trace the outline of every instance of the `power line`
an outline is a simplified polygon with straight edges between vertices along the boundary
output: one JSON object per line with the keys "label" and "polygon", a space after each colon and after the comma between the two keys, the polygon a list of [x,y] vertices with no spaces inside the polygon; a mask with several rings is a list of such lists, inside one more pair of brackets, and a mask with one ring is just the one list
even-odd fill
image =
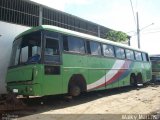
{"label": "power line", "polygon": [[[158,28],[152,28],[152,29],[148,29],[146,30],[145,28],[149,27],[150,25],[153,25],[153,23],[145,27],[144,27],[140,29],[141,33],[145,33],[143,32],[144,30],[146,32],[160,31],[160,28],[158,27]],[[136,31],[134,30],[126,32],[128,34],[128,33],[136,33]],[[145,29],[145,30],[144,29]],[[142,30],[143,30],[143,31]]]}
{"label": "power line", "polygon": [[159,31],[160,29],[160,28],[152,28],[154,29],[143,30],[146,32]]}
{"label": "power line", "polygon": [[134,20],[136,26],[136,20],[133,7],[132,0],[130,0],[131,7]]}
{"label": "power line", "polygon": [[145,32],[142,34],[148,34],[155,33],[159,33],[160,31],[152,31],[150,32]]}
{"label": "power line", "polygon": [[140,29],[140,31],[141,31],[148,27],[152,25],[154,25],[154,23],[152,23]]}
{"label": "power line", "polygon": [[[159,31],[155,31],[145,32],[140,33],[143,35],[146,34],[153,34],[160,33],[160,29]],[[136,36],[137,35],[136,32],[132,35],[129,36]]]}

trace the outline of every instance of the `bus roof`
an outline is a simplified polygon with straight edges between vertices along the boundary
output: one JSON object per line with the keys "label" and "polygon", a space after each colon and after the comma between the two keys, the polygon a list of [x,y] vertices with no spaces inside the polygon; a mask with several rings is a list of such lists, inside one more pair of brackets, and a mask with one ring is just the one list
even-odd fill
{"label": "bus roof", "polygon": [[159,57],[160,59],[160,54],[156,54],[158,55],[150,55],[150,57],[157,57],[158,58]]}
{"label": "bus roof", "polygon": [[150,60],[153,61],[160,61],[160,56],[150,56]]}
{"label": "bus roof", "polygon": [[91,40],[99,42],[106,43],[117,46],[130,49],[138,51],[146,52],[139,49],[136,49],[130,46],[125,45],[125,44],[115,42],[105,39],[90,35],[82,33],[81,33],[74,31],[58,27],[50,25],[40,25],[42,26],[33,27],[30,29],[26,31],[25,31],[17,36],[16,38],[17,38],[19,37],[35,31],[42,30],[46,30],[53,31],[69,35],[80,37],[82,38]]}

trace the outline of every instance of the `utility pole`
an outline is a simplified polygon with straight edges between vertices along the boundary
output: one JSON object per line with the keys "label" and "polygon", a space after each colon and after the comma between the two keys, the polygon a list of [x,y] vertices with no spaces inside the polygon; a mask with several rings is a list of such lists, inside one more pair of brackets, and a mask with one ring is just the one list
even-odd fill
{"label": "utility pole", "polygon": [[43,17],[42,19],[43,13],[43,8],[40,4],[39,11],[39,25],[42,25],[42,21]]}
{"label": "utility pole", "polygon": [[98,24],[98,37],[101,37],[100,33],[101,35],[100,30],[100,26]]}
{"label": "utility pole", "polygon": [[139,23],[138,12],[136,12],[137,24],[137,35],[138,47],[140,50],[140,34]]}

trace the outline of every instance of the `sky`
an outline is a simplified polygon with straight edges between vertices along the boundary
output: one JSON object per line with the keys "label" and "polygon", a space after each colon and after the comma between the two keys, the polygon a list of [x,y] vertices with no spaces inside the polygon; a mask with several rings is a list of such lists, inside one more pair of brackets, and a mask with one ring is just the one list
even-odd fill
{"label": "sky", "polygon": [[[31,0],[33,1],[50,7],[82,18],[93,22],[104,26],[115,30],[122,31],[126,33],[131,36],[131,46],[138,48],[136,33],[136,12],[138,11],[139,20],[140,36],[140,43],[141,49],[147,52],[151,55],[156,54],[160,54],[160,12],[159,14],[160,8],[160,0]],[[132,12],[131,2],[133,7],[133,11]]]}

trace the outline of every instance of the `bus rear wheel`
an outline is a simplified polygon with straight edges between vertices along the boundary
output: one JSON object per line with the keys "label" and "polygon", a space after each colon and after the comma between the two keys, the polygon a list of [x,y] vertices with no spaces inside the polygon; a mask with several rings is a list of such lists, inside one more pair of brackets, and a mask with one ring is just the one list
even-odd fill
{"label": "bus rear wheel", "polygon": [[142,75],[140,72],[137,76],[137,86],[143,86],[143,82]]}
{"label": "bus rear wheel", "polygon": [[81,93],[81,88],[77,85],[72,85],[71,87],[70,85],[69,91],[69,95],[74,96],[79,96]]}
{"label": "bus rear wheel", "polygon": [[136,87],[137,86],[137,82],[136,77],[133,73],[130,77],[130,85]]}

